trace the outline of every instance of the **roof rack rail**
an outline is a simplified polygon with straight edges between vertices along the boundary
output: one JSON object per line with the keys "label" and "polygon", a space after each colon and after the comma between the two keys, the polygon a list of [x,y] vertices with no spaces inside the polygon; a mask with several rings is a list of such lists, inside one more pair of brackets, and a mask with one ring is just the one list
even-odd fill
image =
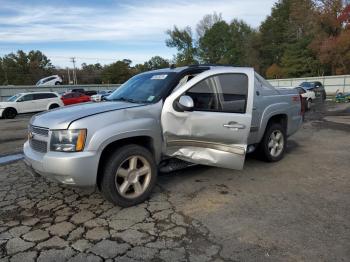
{"label": "roof rack rail", "polygon": [[209,66],[224,66],[222,67],[231,66],[235,66],[231,64],[212,64],[208,63],[210,64],[194,64],[187,66],[190,67],[194,67]]}

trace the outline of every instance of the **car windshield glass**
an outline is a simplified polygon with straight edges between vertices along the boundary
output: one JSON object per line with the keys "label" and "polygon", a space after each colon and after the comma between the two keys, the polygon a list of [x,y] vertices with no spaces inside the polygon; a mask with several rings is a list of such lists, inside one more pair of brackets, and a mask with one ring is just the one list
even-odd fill
{"label": "car windshield glass", "polygon": [[17,94],[7,99],[8,102],[15,102],[17,98],[21,96],[20,94]]}
{"label": "car windshield glass", "polygon": [[303,82],[299,85],[302,87],[309,88],[313,87],[313,83],[307,82]]}
{"label": "car windshield glass", "polygon": [[155,73],[146,73],[134,76],[121,86],[108,97],[108,101],[126,101],[136,103],[152,103],[157,102],[168,89],[169,84],[171,83],[174,78],[176,74],[175,73],[165,72],[162,73],[159,72]]}

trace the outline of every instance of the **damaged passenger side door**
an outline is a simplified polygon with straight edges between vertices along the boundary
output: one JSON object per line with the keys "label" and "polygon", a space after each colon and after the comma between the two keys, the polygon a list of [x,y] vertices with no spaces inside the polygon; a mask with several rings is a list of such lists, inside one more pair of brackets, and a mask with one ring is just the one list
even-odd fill
{"label": "damaged passenger side door", "polygon": [[198,164],[202,164],[234,169],[242,169],[244,163],[247,146],[247,140],[250,130],[252,115],[252,111],[254,84],[254,73],[253,69],[245,68],[224,68],[209,70],[200,74],[170,95],[165,101],[162,113],[161,121],[165,145],[164,151],[166,155]]}

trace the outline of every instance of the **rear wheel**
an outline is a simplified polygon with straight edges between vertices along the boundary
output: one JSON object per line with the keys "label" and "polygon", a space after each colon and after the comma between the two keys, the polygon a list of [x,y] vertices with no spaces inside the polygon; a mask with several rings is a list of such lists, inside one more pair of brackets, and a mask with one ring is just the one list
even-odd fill
{"label": "rear wheel", "polygon": [[3,113],[3,117],[7,119],[12,119],[16,117],[17,113],[16,109],[12,108],[6,108]]}
{"label": "rear wheel", "polygon": [[55,82],[55,85],[61,85],[61,82],[57,82],[59,81]]}
{"label": "rear wheel", "polygon": [[272,123],[274,124],[269,125],[265,133],[260,145],[260,152],[265,161],[270,162],[275,162],[280,160],[283,158],[286,146],[287,141],[285,133],[285,130],[281,124],[277,123]]}
{"label": "rear wheel", "polygon": [[57,104],[52,104],[51,106],[50,104],[49,110],[54,109],[59,107],[59,105]]}
{"label": "rear wheel", "polygon": [[119,206],[126,207],[132,206],[140,203],[146,200],[151,193],[155,185],[157,177],[157,168],[153,156],[146,148],[136,145],[128,145],[120,148],[110,157],[105,166],[101,183],[101,190],[106,199]]}

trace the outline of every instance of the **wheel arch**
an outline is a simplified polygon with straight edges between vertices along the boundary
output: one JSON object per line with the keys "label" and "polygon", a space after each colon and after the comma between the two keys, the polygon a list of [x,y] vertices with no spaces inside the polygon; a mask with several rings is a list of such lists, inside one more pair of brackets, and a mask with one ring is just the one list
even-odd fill
{"label": "wheel arch", "polygon": [[18,115],[18,111],[15,107],[9,106],[10,107],[6,107],[4,110],[4,111],[7,110],[11,109],[15,110]]}
{"label": "wheel arch", "polygon": [[10,107],[6,107],[3,111],[2,116],[3,117],[5,112],[11,109],[14,110],[15,110],[16,114],[17,115],[18,115],[18,111],[15,107],[9,106]]}
{"label": "wheel arch", "polygon": [[284,128],[286,133],[288,133],[288,115],[285,113],[280,112],[282,113],[275,112],[277,113],[273,114],[266,118],[267,120],[261,125],[262,129],[259,135],[259,142],[261,141],[269,125],[270,125],[273,123],[280,123]]}
{"label": "wheel arch", "polygon": [[145,135],[141,135],[139,136],[135,136],[119,139],[111,142],[104,147],[100,155],[98,163],[96,182],[97,187],[100,189],[100,187],[103,175],[103,167],[106,162],[107,161],[109,156],[116,150],[121,147],[126,145],[133,144],[138,145],[144,147],[150,151],[155,158],[155,159],[158,164],[159,160],[159,156],[158,158],[157,155],[156,149],[154,145],[154,141],[152,137],[150,136]]}
{"label": "wheel arch", "polygon": [[288,115],[286,114],[277,114],[272,116],[271,116],[268,121],[266,126],[267,128],[270,124],[274,123],[278,123],[282,125],[284,127],[285,131],[287,131],[288,125]]}
{"label": "wheel arch", "polygon": [[[47,106],[47,110],[50,110],[50,108],[52,109],[57,108],[61,107],[60,106],[60,104],[55,102],[52,103],[51,103]],[[57,106],[53,108],[52,108],[50,107],[52,106]]]}

